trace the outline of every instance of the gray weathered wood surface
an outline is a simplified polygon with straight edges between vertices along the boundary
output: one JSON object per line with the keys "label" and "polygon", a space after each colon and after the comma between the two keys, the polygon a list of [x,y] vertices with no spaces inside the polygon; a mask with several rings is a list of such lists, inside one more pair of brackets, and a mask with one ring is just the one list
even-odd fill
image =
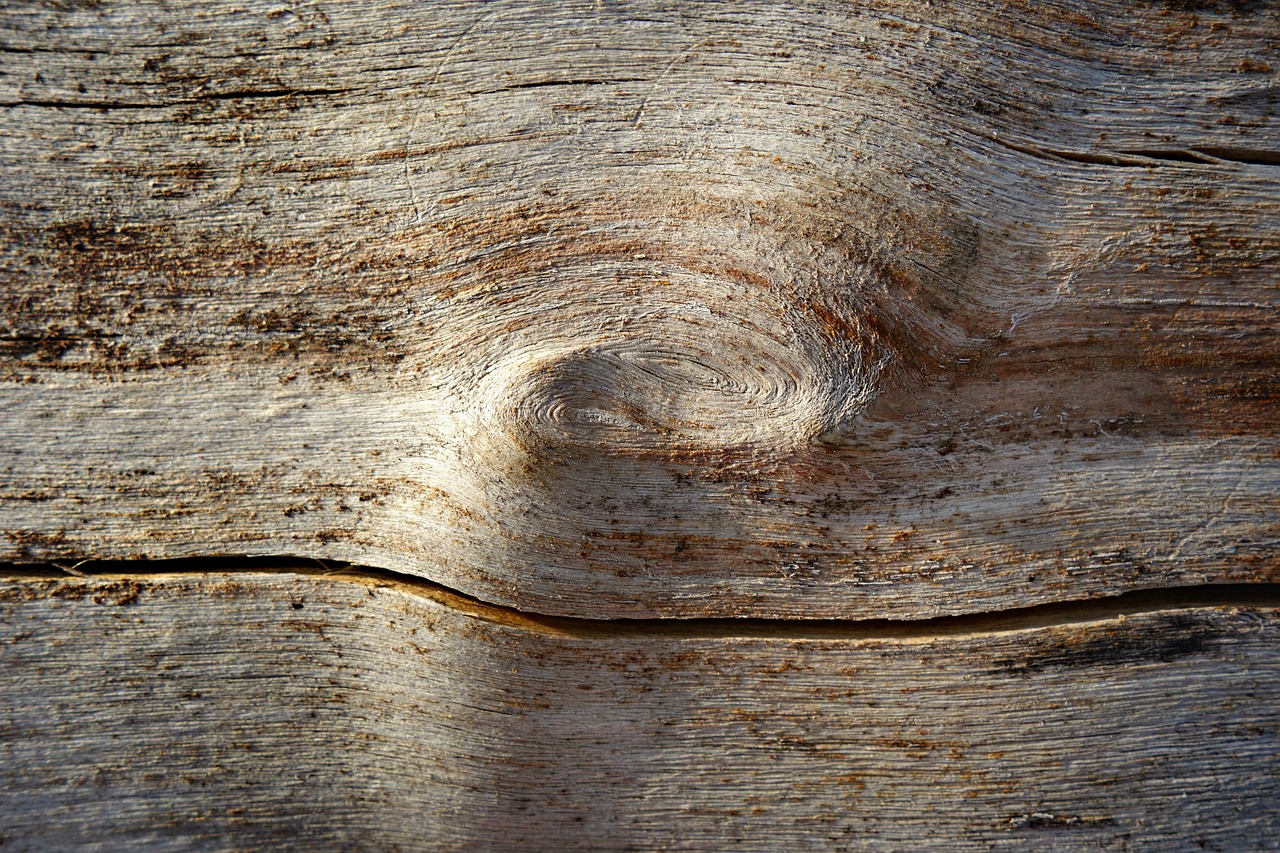
{"label": "gray weathered wood surface", "polygon": [[[1280,263],[1280,4],[1266,0],[768,2],[138,2],[38,0],[0,4],[0,608],[0,849],[165,849],[1264,849],[1279,837],[1277,627],[1280,527],[1276,317]],[[217,555],[243,571],[255,554],[358,564],[354,574],[216,572],[155,575],[153,560]]]}
{"label": "gray weathered wood surface", "polygon": [[7,850],[483,849],[488,850],[1272,850],[1280,833],[1276,764],[1280,699],[1279,598],[1248,608],[1198,607],[1087,617],[1068,624],[917,630],[839,626],[817,629],[633,626],[629,635],[587,624],[536,621],[384,580],[294,574],[13,579],[0,588],[0,636],[6,665],[0,687],[0,815]]}
{"label": "gray weathered wood surface", "polygon": [[4,486],[0,504],[10,561],[218,553],[310,555],[417,573],[484,599],[540,612],[582,616],[914,617],[997,609],[1134,588],[1276,578],[1276,269],[1280,251],[1279,8],[1274,2],[926,3],[514,3],[19,3],[0,13],[0,198]]}

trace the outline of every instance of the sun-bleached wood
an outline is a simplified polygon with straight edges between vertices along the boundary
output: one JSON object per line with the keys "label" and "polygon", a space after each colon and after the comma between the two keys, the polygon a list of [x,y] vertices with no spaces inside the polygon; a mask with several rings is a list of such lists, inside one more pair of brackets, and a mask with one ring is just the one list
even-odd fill
{"label": "sun-bleached wood", "polygon": [[941,633],[848,627],[770,636],[755,629],[711,635],[681,626],[627,631],[534,621],[385,580],[293,575],[217,574],[204,576],[7,579],[0,588],[0,639],[6,664],[0,690],[0,831],[7,850],[710,850],[1241,850],[1270,848],[1280,831],[1275,761],[1280,733],[1280,614],[1273,600],[1258,608],[1193,607],[1022,629]]}
{"label": "sun-bleached wood", "polygon": [[1276,272],[1280,249],[1280,133],[1277,129],[1280,7],[1270,2],[707,2],[243,3],[185,4],[26,2],[0,9],[0,304],[0,523],[9,561],[226,553],[311,555],[417,573],[492,602],[576,616],[915,617],[990,610],[1146,587],[1277,578]]}
{"label": "sun-bleached wood", "polygon": [[[0,602],[0,849],[53,849],[1262,849],[1279,836],[1277,592],[1255,584],[1215,599],[1216,582],[1277,580],[1276,282],[1280,259],[1280,6],[1273,2],[655,2],[164,3],[36,0],[0,8],[0,559],[101,572],[81,559],[280,554],[343,560],[422,575],[477,598],[379,574],[243,573],[53,577],[7,569]],[[1141,599],[1009,614],[1012,608],[1142,588],[1171,590]],[[780,621],[605,621],[619,616],[781,616]]]}

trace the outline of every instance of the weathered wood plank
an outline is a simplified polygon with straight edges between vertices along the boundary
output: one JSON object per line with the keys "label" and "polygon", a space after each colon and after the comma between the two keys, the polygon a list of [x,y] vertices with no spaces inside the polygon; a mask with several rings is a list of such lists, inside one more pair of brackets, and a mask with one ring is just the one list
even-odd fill
{"label": "weathered wood plank", "polygon": [[9,3],[1,13],[0,140],[0,375],[0,520],[10,561],[220,553],[309,555],[412,571],[491,601],[569,615],[921,616],[990,610],[1136,588],[1277,578],[1276,268],[1280,253],[1279,7],[1273,3],[666,3],[250,3]]}
{"label": "weathered wood plank", "polygon": [[1241,850],[1270,848],[1280,832],[1276,764],[1280,733],[1280,612],[1272,595],[1252,607],[1186,607],[1022,628],[803,626],[600,625],[533,620],[389,581],[308,575],[226,575],[7,579],[0,589],[0,636],[6,661],[0,689],[0,830],[7,850],[94,849],[448,849],[822,850],[865,849]]}

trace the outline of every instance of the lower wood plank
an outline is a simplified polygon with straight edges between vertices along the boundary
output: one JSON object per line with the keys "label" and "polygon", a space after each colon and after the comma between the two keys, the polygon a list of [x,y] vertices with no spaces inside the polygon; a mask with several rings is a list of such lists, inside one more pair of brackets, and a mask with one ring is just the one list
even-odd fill
{"label": "lower wood plank", "polygon": [[535,622],[384,580],[316,575],[244,574],[10,578],[0,586],[0,837],[4,850],[242,849],[375,850],[456,849],[830,850],[879,849],[1263,849],[1280,836],[1280,782],[1275,771],[1280,717],[1280,611],[1272,607],[1188,607],[1034,628],[937,634],[825,630],[815,633],[703,630],[697,621],[669,626]]}

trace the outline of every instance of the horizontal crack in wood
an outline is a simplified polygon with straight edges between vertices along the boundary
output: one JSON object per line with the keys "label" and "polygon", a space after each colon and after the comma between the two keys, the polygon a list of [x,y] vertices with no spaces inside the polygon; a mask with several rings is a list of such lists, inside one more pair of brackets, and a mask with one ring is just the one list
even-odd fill
{"label": "horizontal crack in wood", "polygon": [[57,580],[82,583],[179,575],[245,574],[295,574],[398,590],[429,599],[473,618],[538,633],[589,639],[645,636],[686,639],[873,640],[910,643],[969,636],[1001,634],[1108,620],[1121,620],[1138,614],[1212,607],[1280,608],[1280,583],[1214,584],[1141,590],[1104,598],[1063,602],[962,615],[917,619],[833,619],[701,618],[613,619],[558,617],[491,604],[424,579],[379,568],[285,557],[211,557],[164,560],[83,561],[75,564],[30,564],[0,563],[0,583],[28,580]]}
{"label": "horizontal crack in wood", "polygon": [[9,108],[26,106],[31,107],[59,109],[110,110],[153,110],[168,109],[208,101],[270,99],[282,99],[296,97],[319,97],[343,94],[349,91],[344,89],[285,89],[237,90],[193,94],[190,98],[153,102],[68,100],[60,99],[25,99],[0,103],[0,107]]}
{"label": "horizontal crack in wood", "polygon": [[1126,167],[1153,168],[1169,164],[1216,165],[1230,164],[1245,165],[1280,165],[1280,152],[1239,148],[1214,148],[1210,147],[1184,148],[1078,151],[1033,144],[1019,143],[997,137],[991,137],[993,141],[1008,149],[1043,160],[1055,160],[1086,164]]}

